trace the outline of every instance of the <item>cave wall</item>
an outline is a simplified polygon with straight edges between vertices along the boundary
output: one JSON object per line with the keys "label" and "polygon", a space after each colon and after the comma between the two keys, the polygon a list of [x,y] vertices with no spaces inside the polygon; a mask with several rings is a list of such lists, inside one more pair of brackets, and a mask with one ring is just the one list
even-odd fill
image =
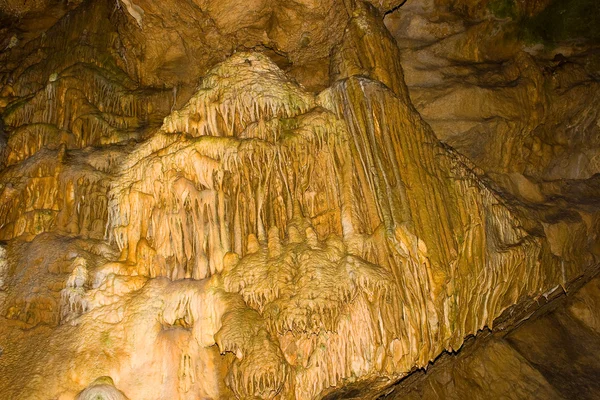
{"label": "cave wall", "polygon": [[[2,169],[0,173],[0,392],[12,399],[91,398],[97,394],[119,398],[219,398],[308,399],[324,397],[331,389],[362,380],[378,391],[447,350],[459,350],[465,338],[488,326],[510,306],[543,295],[576,278],[597,261],[597,211],[589,199],[596,192],[592,173],[547,178],[557,154],[522,157],[523,135],[504,135],[487,116],[520,111],[509,123],[524,127],[520,132],[539,131],[540,121],[573,114],[581,121],[598,121],[593,109],[576,102],[553,112],[567,95],[552,88],[540,94],[547,80],[530,54],[516,50],[496,72],[482,71],[465,89],[452,85],[449,51],[470,49],[461,36],[479,52],[488,53],[467,29],[418,47],[402,13],[419,22],[434,11],[410,4],[351,1],[311,2],[254,2],[241,8],[237,2],[185,1],[175,3],[146,0],[70,2],[53,6],[55,22],[37,36],[36,10],[4,5],[4,18],[14,22],[2,33],[8,44],[1,54]],[[465,125],[460,112],[466,112],[479,128],[498,133],[498,138],[483,142],[468,130],[455,140],[447,133]],[[443,49],[445,71],[418,75],[418,62]],[[571,153],[578,138],[564,145],[560,154]],[[500,88],[486,90],[481,87],[492,78]],[[465,66],[461,77],[482,66]],[[449,84],[441,96],[435,82]],[[505,85],[506,76],[519,80],[516,85]],[[454,6],[433,4],[443,10],[455,10]],[[535,179],[523,173],[536,167]],[[476,103],[488,110],[465,108]]]}

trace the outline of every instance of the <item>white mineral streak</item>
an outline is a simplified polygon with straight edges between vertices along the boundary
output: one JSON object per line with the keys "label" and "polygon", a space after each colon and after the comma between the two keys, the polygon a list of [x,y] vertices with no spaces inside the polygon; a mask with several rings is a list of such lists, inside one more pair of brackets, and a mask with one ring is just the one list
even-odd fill
{"label": "white mineral streak", "polygon": [[9,266],[6,253],[6,249],[0,245],[0,309],[2,309],[4,305],[5,297],[6,296],[4,292],[8,283],[7,281],[8,275],[8,270]]}
{"label": "white mineral streak", "polygon": [[1,291],[4,287],[6,283],[6,279],[8,275],[8,264],[6,255],[6,251],[4,247],[0,245],[0,289]]}
{"label": "white mineral streak", "polygon": [[140,6],[136,5],[133,1],[129,0],[117,0],[117,2],[122,1],[125,5],[126,8],[128,12],[136,21],[139,27],[142,28],[143,26],[143,21],[144,11]]}

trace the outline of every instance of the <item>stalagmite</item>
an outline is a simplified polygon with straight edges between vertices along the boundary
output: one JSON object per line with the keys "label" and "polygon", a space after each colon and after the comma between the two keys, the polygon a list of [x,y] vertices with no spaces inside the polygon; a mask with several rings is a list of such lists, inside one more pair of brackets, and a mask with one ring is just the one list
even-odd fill
{"label": "stalagmite", "polygon": [[87,400],[100,399],[98,398],[109,400],[127,400],[127,398],[122,392],[115,388],[113,380],[109,377],[100,377],[90,384],[91,385],[77,395],[76,400]]}

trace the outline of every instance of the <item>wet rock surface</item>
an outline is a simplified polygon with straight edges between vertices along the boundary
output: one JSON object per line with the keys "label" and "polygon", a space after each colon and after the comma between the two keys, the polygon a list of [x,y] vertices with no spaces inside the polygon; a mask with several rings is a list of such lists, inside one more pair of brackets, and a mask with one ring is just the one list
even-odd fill
{"label": "wet rock surface", "polygon": [[[595,36],[550,51],[525,43],[513,22],[552,17],[552,3],[535,1],[504,4],[478,2],[251,1],[116,1],[40,2],[1,1],[3,27],[0,31],[0,387],[0,396],[12,399],[86,399],[101,396],[118,399],[259,399],[367,398],[398,391],[397,380],[451,351],[516,305],[531,304],[586,273],[598,263],[597,78]],[[526,323],[502,338],[482,339],[456,361],[454,372],[431,372],[430,388],[461,398],[490,392],[526,398],[538,393],[556,399],[576,389],[581,396],[592,396],[595,386],[573,384],[590,380],[598,368],[583,349],[596,349],[596,286],[589,284],[560,310]],[[547,355],[556,343],[565,344],[558,370]],[[497,376],[516,371],[512,388]],[[430,394],[417,382],[412,393]],[[530,338],[548,330],[534,345]]]}
{"label": "wet rock surface", "polygon": [[531,399],[539,398],[560,399],[598,399],[598,382],[599,366],[597,361],[600,350],[600,338],[592,315],[599,315],[596,305],[600,280],[597,276],[579,289],[564,295],[543,306],[536,314],[508,332],[499,330],[492,333],[488,331],[478,338],[469,340],[458,354],[444,355],[426,372],[417,372],[396,386],[394,390],[383,398],[393,399],[418,399],[422,398],[445,399],[471,398],[475,399],[498,398]]}

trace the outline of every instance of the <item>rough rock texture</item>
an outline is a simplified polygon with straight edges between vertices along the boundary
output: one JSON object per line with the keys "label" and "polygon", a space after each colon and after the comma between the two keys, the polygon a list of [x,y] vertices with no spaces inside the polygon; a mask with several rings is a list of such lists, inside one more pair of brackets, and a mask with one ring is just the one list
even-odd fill
{"label": "rough rock texture", "polygon": [[[448,5],[436,4],[449,18],[441,27],[426,20],[437,10],[402,2],[312,1],[205,1],[104,0],[77,2],[0,3],[8,24],[0,33],[7,44],[0,56],[0,164],[0,394],[11,399],[86,399],[101,396],[117,399],[306,399],[321,398],[358,383],[378,393],[416,368],[425,367],[445,350],[453,351],[515,304],[533,300],[583,275],[598,259],[597,179],[593,161],[569,169],[553,167],[563,157],[570,160],[577,151],[594,152],[597,117],[594,88],[583,87],[579,95],[551,87],[538,92],[546,81],[533,57],[517,50],[518,39],[503,47],[512,61],[490,67],[481,62],[497,47],[486,48],[485,30],[507,21],[481,21],[474,35],[465,21],[477,13],[450,14]],[[597,85],[592,74],[575,69],[556,81],[561,85]],[[450,73],[473,80],[467,88],[456,87]],[[536,143],[532,137],[544,137],[535,156],[525,151]],[[594,326],[594,317],[582,307],[578,315]],[[559,149],[543,147],[564,136]],[[538,379],[535,371],[523,371],[523,379]],[[522,130],[503,129],[495,118]],[[542,129],[553,121],[565,129]],[[452,115],[439,122],[439,108]],[[474,126],[491,136],[478,139]],[[499,351],[492,343],[485,354]]]}
{"label": "rough rock texture", "polygon": [[[411,99],[423,118],[432,126],[438,138],[466,156],[482,170],[478,175],[510,201],[528,221],[524,223],[530,231],[542,231],[549,239],[554,254],[581,264],[598,257],[598,216],[597,195],[599,131],[598,101],[600,72],[598,38],[595,28],[600,20],[598,8],[585,1],[570,2],[500,1],[478,2],[426,2],[410,2],[386,17],[386,24],[399,44],[401,58]],[[548,3],[545,9],[532,17],[533,11],[521,12],[521,8]],[[459,3],[469,6],[472,12],[466,14],[457,9]]]}
{"label": "rough rock texture", "polygon": [[417,373],[399,384],[384,398],[395,399],[481,399],[498,398],[521,399],[597,399],[600,388],[597,377],[600,372],[600,366],[597,361],[600,350],[600,338],[597,325],[598,311],[597,305],[600,279],[596,277],[579,290],[557,299],[543,307],[534,317],[507,333],[499,331],[485,338],[470,341],[458,355],[444,355],[429,371]]}

